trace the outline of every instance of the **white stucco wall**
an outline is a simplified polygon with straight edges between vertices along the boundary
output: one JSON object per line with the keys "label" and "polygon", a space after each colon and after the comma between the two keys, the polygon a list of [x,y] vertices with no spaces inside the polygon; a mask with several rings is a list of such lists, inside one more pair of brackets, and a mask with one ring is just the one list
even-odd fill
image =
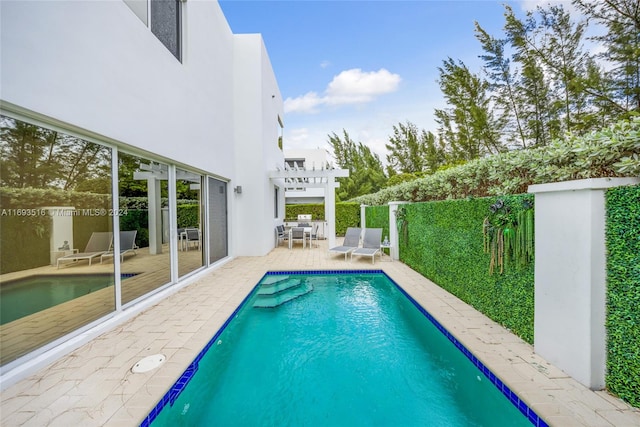
{"label": "white stucco wall", "polygon": [[534,335],[535,351],[583,384],[593,389],[602,389],[605,385],[606,343],[605,314],[606,304],[605,192],[606,188],[636,184],[640,181],[634,178],[598,178],[530,186],[528,191],[535,194],[535,300]]}
{"label": "white stucco wall", "polygon": [[[212,175],[230,182],[229,224],[230,228],[230,255],[264,255],[273,247],[273,183],[267,178],[267,171],[283,165],[283,156],[277,145],[279,131],[278,116],[283,117],[283,103],[266,50],[259,35],[233,35],[217,2],[208,0],[182,2],[182,63],[176,59],[122,0],[52,1],[4,1],[0,3],[0,57],[1,61],[0,98],[3,107],[35,119],[45,125],[56,125],[144,155]],[[240,184],[245,192],[237,197],[231,190]]]}
{"label": "white stucco wall", "polygon": [[232,138],[232,87],[229,83],[232,78],[233,36],[216,1],[197,1],[183,3],[183,34],[184,58],[181,64],[122,1],[90,1],[2,1],[1,25],[2,99],[26,109],[188,165],[226,177],[233,176],[233,144],[228,143]]}
{"label": "white stucco wall", "polygon": [[[283,118],[282,100],[262,38],[256,34],[234,35],[235,51],[234,61],[235,79],[235,116],[236,166],[237,174],[233,186],[241,185],[243,189],[242,194],[234,194],[237,209],[233,216],[234,242],[237,254],[248,256],[266,255],[274,246],[274,228],[278,220],[274,215],[274,183],[269,180],[268,171],[284,167],[284,156],[278,146],[279,126],[278,117]],[[262,123],[262,128],[255,126],[256,122]],[[284,198],[283,190],[280,198]]]}

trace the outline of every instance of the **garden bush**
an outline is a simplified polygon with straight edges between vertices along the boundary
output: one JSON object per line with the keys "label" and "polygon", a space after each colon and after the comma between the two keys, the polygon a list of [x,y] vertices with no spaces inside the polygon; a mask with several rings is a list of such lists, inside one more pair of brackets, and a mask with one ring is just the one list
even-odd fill
{"label": "garden bush", "polygon": [[640,176],[640,117],[635,117],[628,121],[621,121],[600,131],[581,136],[568,135],[565,139],[553,141],[550,145],[531,149],[511,151],[473,160],[461,165],[440,171],[428,176],[386,188],[376,193],[355,198],[350,201],[370,205],[383,205],[391,201],[406,201],[419,202],[435,200],[458,199],[469,197],[483,197],[525,193],[529,185],[588,178],[609,177]]}

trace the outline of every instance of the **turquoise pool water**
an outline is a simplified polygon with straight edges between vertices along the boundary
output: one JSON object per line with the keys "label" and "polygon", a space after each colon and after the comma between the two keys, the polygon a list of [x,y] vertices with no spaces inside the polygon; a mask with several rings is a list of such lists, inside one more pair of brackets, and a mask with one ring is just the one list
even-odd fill
{"label": "turquoise pool water", "polygon": [[[0,287],[0,324],[4,324],[51,307],[101,289],[114,284],[114,274],[91,274],[89,275],[35,275],[3,283]],[[122,280],[132,276],[134,274],[122,274]]]}
{"label": "turquoise pool water", "polygon": [[[219,332],[142,424],[157,426],[507,426],[546,425],[485,367],[458,343],[453,343],[437,323],[383,273],[356,273],[267,275],[263,280],[272,284],[259,286]],[[286,303],[287,295],[301,294]]]}

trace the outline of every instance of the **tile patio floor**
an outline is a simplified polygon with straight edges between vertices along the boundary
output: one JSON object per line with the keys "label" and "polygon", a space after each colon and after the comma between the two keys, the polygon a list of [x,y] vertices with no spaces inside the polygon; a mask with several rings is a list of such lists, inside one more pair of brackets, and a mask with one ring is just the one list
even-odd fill
{"label": "tile patio floor", "polygon": [[[304,249],[298,246],[291,250],[283,246],[272,251],[267,257],[239,257],[215,270],[200,275],[189,285],[124,323],[96,338],[38,372],[3,391],[0,404],[0,425],[5,426],[137,426],[264,274],[270,270],[381,269],[399,284],[526,402],[540,416],[553,426],[640,426],[640,412],[605,392],[592,392],[534,353],[532,347],[455,297],[450,295],[400,262],[390,262],[388,257],[372,266],[369,258],[361,257],[349,262],[339,255],[327,255],[326,242],[320,241],[320,248]],[[134,374],[130,369],[140,358],[161,352],[168,358],[161,367],[150,372]]]}

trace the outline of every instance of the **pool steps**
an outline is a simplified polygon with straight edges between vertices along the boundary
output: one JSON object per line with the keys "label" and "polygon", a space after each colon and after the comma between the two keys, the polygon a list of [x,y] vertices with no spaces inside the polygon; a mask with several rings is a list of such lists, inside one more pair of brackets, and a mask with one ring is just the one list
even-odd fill
{"label": "pool steps", "polygon": [[300,279],[289,279],[289,276],[268,276],[263,282],[260,288],[257,292],[257,297],[253,307],[258,308],[273,308],[283,304],[308,293],[313,290],[313,286],[307,283],[301,284]]}

